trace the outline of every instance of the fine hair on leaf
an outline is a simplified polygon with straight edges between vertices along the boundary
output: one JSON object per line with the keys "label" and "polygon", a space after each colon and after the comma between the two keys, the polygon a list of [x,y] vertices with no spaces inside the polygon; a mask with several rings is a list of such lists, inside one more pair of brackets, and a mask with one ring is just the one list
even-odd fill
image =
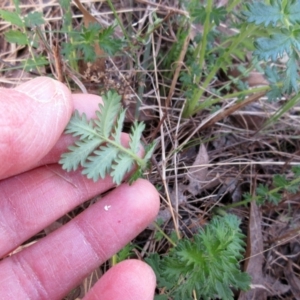
{"label": "fine hair on leaf", "polygon": [[129,147],[127,148],[121,144],[121,135],[126,112],[121,105],[121,97],[114,91],[108,91],[103,97],[103,104],[99,104],[99,111],[96,111],[96,119],[88,120],[85,114],[80,115],[78,111],[75,112],[66,128],[65,133],[70,134],[79,139],[74,144],[69,147],[69,152],[62,154],[61,158],[59,162],[64,170],[70,171],[74,171],[81,167],[84,175],[95,182],[101,178],[103,179],[109,174],[112,178],[114,183],[119,185],[128,171],[129,173],[136,164],[138,169],[134,174],[131,182],[137,178],[136,174],[141,174],[143,170],[147,167],[148,162],[154,150],[154,144],[146,148],[146,152],[144,158],[137,156],[140,150],[142,133],[146,126],[142,123],[134,122],[130,135]]}

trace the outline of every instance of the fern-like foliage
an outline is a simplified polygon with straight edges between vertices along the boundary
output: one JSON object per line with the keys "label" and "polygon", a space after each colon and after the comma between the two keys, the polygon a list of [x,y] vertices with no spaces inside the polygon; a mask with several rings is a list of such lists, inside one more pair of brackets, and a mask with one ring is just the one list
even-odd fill
{"label": "fern-like foliage", "polygon": [[[300,0],[294,0],[289,1],[279,0],[275,0],[273,1],[256,1],[246,4],[247,9],[244,13],[249,23],[253,23],[261,27],[265,27],[266,33],[264,37],[257,38],[255,42],[255,49],[254,54],[261,60],[268,62],[269,60],[274,61],[285,56],[287,59],[286,67],[284,72],[280,71],[280,81],[275,82],[280,85],[283,81],[282,90],[283,94],[286,93],[298,92],[299,88],[299,68],[300,34]],[[271,98],[276,98],[280,97],[279,89],[274,85],[271,96]]]}
{"label": "fern-like foliage", "polygon": [[121,134],[125,117],[125,111],[121,107],[121,97],[115,91],[110,91],[103,97],[103,105],[99,104],[100,110],[96,112],[97,119],[88,120],[85,114],[80,115],[77,111],[75,112],[66,128],[65,133],[70,134],[79,139],[73,145],[69,147],[69,152],[62,154],[61,158],[59,162],[65,170],[70,171],[75,170],[82,166],[82,174],[95,181],[104,178],[108,175],[112,176],[114,182],[118,185],[122,182],[123,178],[127,172],[131,170],[135,164],[139,167],[132,177],[132,181],[136,179],[147,166],[149,160],[154,150],[155,145],[153,144],[146,148],[146,153],[143,159],[137,155],[141,146],[140,141],[145,125],[142,123],[135,122],[131,129],[130,140],[128,149],[121,144]]}
{"label": "fern-like foliage", "polygon": [[193,237],[193,240],[185,239],[180,240],[177,245],[164,258],[160,258],[158,254],[152,255],[147,261],[153,268],[157,276],[159,287],[163,287],[165,295],[160,295],[158,299],[169,299],[170,296],[173,300],[194,299],[193,290],[197,296],[197,299],[233,299],[233,293],[231,288],[245,290],[249,289],[250,277],[247,273],[240,272],[238,261],[243,258],[244,236],[239,228],[240,222],[236,216],[229,214],[223,217],[215,216],[212,220],[205,228]]}
{"label": "fern-like foliage", "polygon": [[278,205],[283,198],[283,193],[289,193],[296,194],[300,189],[300,166],[292,166],[291,170],[293,174],[289,179],[284,175],[277,174],[273,176],[273,182],[272,184],[273,188],[270,188],[266,185],[260,183],[256,189],[255,197],[249,193],[244,193],[244,198],[247,202],[256,201],[258,205],[263,205],[269,203],[274,205]]}
{"label": "fern-like foliage", "polygon": [[80,51],[83,55],[84,61],[95,61],[97,57],[96,57],[94,45],[96,41],[107,54],[112,55],[121,50],[124,45],[124,41],[113,37],[114,30],[115,26],[109,26],[104,29],[98,24],[93,23],[88,26],[88,28],[83,27],[78,31],[73,31],[69,33],[71,38],[77,43],[62,43],[62,52],[67,58],[72,51]]}

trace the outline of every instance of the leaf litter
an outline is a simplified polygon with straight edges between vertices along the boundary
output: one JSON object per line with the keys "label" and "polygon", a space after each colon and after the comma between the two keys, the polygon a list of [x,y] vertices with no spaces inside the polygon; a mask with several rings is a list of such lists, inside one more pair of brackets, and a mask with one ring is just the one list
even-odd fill
{"label": "leaf litter", "polygon": [[[154,139],[158,142],[164,141],[164,146],[157,149],[153,158],[156,162],[147,177],[160,191],[162,200],[160,216],[164,230],[169,234],[173,233],[175,224],[179,224],[180,235],[190,235],[209,222],[213,210],[241,200],[245,192],[253,190],[253,186],[263,182],[272,188],[272,175],[277,174],[289,174],[289,165],[300,163],[299,146],[300,107],[298,103],[289,111],[282,115],[278,121],[267,128],[262,127],[266,120],[287,100],[283,97],[277,104],[269,103],[264,95],[249,100],[247,105],[239,103],[236,99],[224,99],[219,110],[212,116],[206,108],[188,121],[180,122],[180,108],[184,100],[177,85],[174,86],[173,99],[169,107],[157,102],[157,87],[163,88],[169,80],[160,69],[163,60],[157,56],[150,59],[157,64],[155,69],[151,63],[135,66],[136,70],[127,67],[134,64],[125,54],[117,57],[107,57],[105,69],[101,59],[102,69],[108,75],[102,80],[107,88],[115,87],[122,96],[123,104],[133,108],[136,102],[143,98],[140,111],[151,111],[151,117],[145,120],[147,127],[144,138],[147,143]],[[241,218],[244,232],[247,233],[247,253],[245,254],[244,269],[252,275],[253,280],[250,292],[239,294],[238,299],[250,299],[254,294],[256,299],[296,299],[299,295],[299,273],[300,257],[299,244],[300,218],[299,193],[294,194],[284,193],[278,206],[266,205],[259,207],[252,203],[248,206],[231,207],[232,212]],[[29,57],[27,47],[10,44],[5,41],[3,34],[9,27],[7,22],[0,20],[0,44],[2,51],[0,63],[1,74],[0,86],[11,87],[40,75],[51,75],[54,64],[50,58],[51,68],[40,67],[39,72],[15,68],[18,61]],[[184,16],[184,11],[171,9],[176,6],[170,1],[160,4],[136,0],[136,8],[116,4],[120,19],[127,25],[130,11],[139,30],[146,26],[149,15],[155,9],[157,14],[166,18],[174,12]],[[142,250],[135,249],[140,258],[146,257],[147,252],[153,251],[162,252],[168,250],[166,239],[153,240],[155,231],[151,226],[134,241],[142,246]],[[158,26],[150,45],[157,54],[171,42],[175,42],[176,34],[170,23],[166,23],[166,27],[162,29]],[[91,10],[101,25],[113,24],[113,19],[109,7],[98,2],[84,6]],[[45,2],[42,9],[47,15],[49,28],[58,28],[63,17],[57,4]],[[258,87],[266,84],[265,79],[253,71],[243,78],[244,83],[252,87]],[[91,277],[86,279],[79,288],[80,293],[68,295],[65,299],[82,298],[95,281]],[[97,200],[93,199],[74,210],[59,221],[59,226],[67,222]],[[41,2],[22,1],[22,13],[38,11]],[[94,81],[80,85],[90,92],[99,94],[98,86]],[[73,4],[74,22],[76,26],[81,22],[80,12]],[[41,238],[40,233],[15,251],[22,249]],[[144,48],[137,49],[137,61],[143,62]],[[94,275],[98,278],[108,266],[108,263],[96,270]],[[2,6],[13,11],[12,2],[5,0]],[[41,53],[47,51],[47,46],[40,44],[36,51]],[[213,85],[224,85],[229,78],[219,79]],[[163,123],[157,114],[160,110],[165,112],[166,117]],[[174,171],[174,163],[171,157],[177,151],[176,175]],[[76,82],[84,81],[80,74],[70,77]],[[146,72],[146,78],[141,84],[139,72]],[[54,43],[56,36],[49,32],[49,43]],[[203,29],[197,26],[191,40]],[[68,77],[68,67],[63,60],[62,67]],[[178,144],[175,149],[174,128],[179,133],[176,137]],[[118,37],[123,36],[119,24],[116,31]],[[44,235],[56,227],[56,223],[45,230]],[[173,214],[165,203],[170,201]],[[137,93],[142,84],[144,88],[142,94]],[[222,23],[224,30],[233,30]],[[163,79],[157,83],[158,73]],[[220,5],[226,5],[226,1],[220,1]],[[100,11],[101,17],[94,14]],[[168,33],[168,40],[165,36],[166,29]],[[179,210],[174,214],[176,206]],[[237,59],[237,65],[242,64]],[[160,125],[161,131],[157,130]]]}

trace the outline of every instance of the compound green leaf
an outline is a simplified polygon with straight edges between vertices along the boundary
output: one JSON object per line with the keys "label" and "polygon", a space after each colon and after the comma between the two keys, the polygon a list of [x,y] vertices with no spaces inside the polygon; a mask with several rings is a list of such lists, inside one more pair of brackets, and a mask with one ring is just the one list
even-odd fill
{"label": "compound green leaf", "polygon": [[103,101],[103,105],[101,104],[99,105],[100,109],[100,113],[98,110],[96,113],[98,119],[94,121],[98,127],[96,128],[100,135],[106,137],[104,138],[109,138],[110,135],[117,116],[119,112],[121,107],[120,103],[121,97],[116,92],[112,91],[108,91],[108,93],[102,97]]}
{"label": "compound green leaf", "polygon": [[68,171],[74,171],[81,165],[82,167],[86,159],[99,145],[99,141],[96,139],[91,139],[89,140],[87,139],[83,141],[78,141],[73,145],[68,148],[69,152],[62,154],[61,158],[59,162],[62,166],[63,169]]}
{"label": "compound green leaf", "polygon": [[124,110],[123,109],[120,113],[119,117],[118,117],[117,121],[113,135],[115,141],[119,143],[121,143],[121,134],[123,126],[124,121],[125,119],[125,115],[126,111]]}
{"label": "compound green leaf", "polygon": [[71,134],[76,137],[79,137],[81,140],[86,139],[91,139],[95,137],[97,137],[100,145],[101,142],[101,138],[97,136],[97,132],[96,131],[93,127],[93,123],[90,119],[88,122],[85,112],[81,116],[77,110],[76,110],[74,114],[68,124],[64,133]]}
{"label": "compound green leaf", "polygon": [[257,25],[264,24],[264,26],[269,26],[267,25],[271,24],[274,26],[280,21],[282,22],[284,18],[284,14],[283,14],[281,9],[281,5],[275,2],[273,5],[269,5],[262,2],[253,2],[255,3],[247,4],[246,6],[248,10],[243,12],[246,17],[247,17],[247,21],[251,23],[255,23]]}
{"label": "compound green leaf", "polygon": [[25,71],[31,71],[37,68],[38,67],[45,66],[49,64],[49,60],[44,56],[35,55],[34,59],[30,58],[27,59],[23,62],[21,64]]}
{"label": "compound green leaf", "polygon": [[286,187],[286,191],[290,193],[295,194],[299,191],[299,185],[298,183],[296,184],[291,184]]}
{"label": "compound green leaf", "polygon": [[287,5],[285,9],[285,14],[290,22],[294,24],[300,22],[300,1],[296,0],[297,1],[288,1]]}
{"label": "compound green leaf", "polygon": [[287,63],[286,74],[286,76],[284,81],[283,92],[285,92],[289,94],[293,91],[298,92],[298,83],[300,76],[299,78],[298,69],[298,65],[297,60],[292,57],[291,57]]}
{"label": "compound green leaf", "polygon": [[142,132],[146,125],[135,123],[132,128],[128,149],[121,144],[121,135],[126,111],[121,109],[121,97],[115,92],[109,91],[103,98],[104,105],[100,105],[100,111],[96,111],[97,119],[92,121],[87,120],[85,113],[81,115],[76,111],[67,126],[65,131],[80,139],[74,145],[69,148],[70,152],[64,153],[59,161],[67,171],[75,170],[81,165],[83,169],[82,173],[95,181],[108,175],[112,176],[113,181],[119,186],[127,172],[131,171],[135,162],[139,169],[135,172],[134,179],[141,174],[143,169],[147,166],[147,160],[151,155],[154,148],[152,146],[146,150],[146,159],[140,158],[137,154],[139,150]]}
{"label": "compound green leaf", "polygon": [[83,164],[84,168],[82,172],[82,174],[87,175],[87,178],[92,179],[95,183],[100,178],[105,179],[106,175],[110,173],[112,164],[115,159],[117,157],[119,150],[116,148],[111,146],[111,145],[107,145],[105,146],[101,146],[98,150],[94,151],[92,155],[88,157],[86,162]]}
{"label": "compound green leaf", "polygon": [[161,282],[169,282],[165,287],[165,292],[173,299],[193,299],[192,295],[196,294],[198,299],[213,299],[217,298],[224,299],[233,299],[233,295],[231,288],[246,290],[249,288],[250,280],[250,276],[240,271],[240,267],[238,262],[243,256],[245,243],[243,242],[244,236],[239,227],[240,221],[236,216],[227,214],[223,217],[214,217],[211,221],[205,228],[194,235],[192,240],[185,238],[180,240],[174,248],[169,251],[168,255],[159,260],[157,259],[150,263],[155,263],[155,272],[159,271],[158,281],[158,286],[162,286]]}
{"label": "compound green leaf", "polygon": [[285,176],[279,174],[275,174],[277,175],[274,175],[273,180],[273,185],[274,183],[275,187],[278,187],[284,189],[289,183]]}
{"label": "compound green leaf", "polygon": [[144,159],[146,162],[151,159],[152,156],[154,152],[156,145],[154,142],[146,146],[146,150],[145,148],[146,152],[144,158]]}
{"label": "compound green leaf", "polygon": [[112,56],[116,54],[115,53],[121,50],[123,46],[123,42],[121,39],[117,39],[113,37],[114,30],[115,26],[110,26],[106,28],[101,30],[99,33],[98,38],[98,42],[102,50],[103,49],[108,55]]}
{"label": "compound green leaf", "polygon": [[21,27],[23,26],[23,22],[21,18],[18,13],[14,12],[12,12],[4,10],[0,10],[0,14],[3,19],[8,22],[19,27]]}
{"label": "compound green leaf", "polygon": [[270,193],[266,196],[269,196],[267,197],[268,201],[274,204],[274,205],[278,205],[282,198],[282,197],[279,193],[275,192],[274,193]]}
{"label": "compound green leaf", "polygon": [[45,23],[45,19],[44,21],[42,13],[38,12],[32,12],[30,13],[24,17],[25,25],[25,26],[29,27],[33,27],[37,26],[42,25]]}
{"label": "compound green leaf", "polygon": [[265,197],[268,193],[269,190],[267,186],[260,183],[256,189],[256,192],[258,196]]}
{"label": "compound green leaf", "polygon": [[121,183],[124,177],[127,172],[131,171],[131,170],[133,166],[134,162],[133,158],[131,157],[125,153],[119,153],[115,160],[115,164],[112,165],[112,170],[111,174],[113,178],[115,183],[118,185]]}
{"label": "compound green leaf", "polygon": [[27,35],[18,30],[10,30],[6,32],[5,35],[6,40],[10,43],[15,43],[19,45],[27,45],[28,43]]}
{"label": "compound green leaf", "polygon": [[280,33],[272,35],[270,38],[258,38],[256,41],[255,45],[257,49],[257,50],[254,51],[255,56],[256,55],[261,59],[266,61],[270,58],[274,61],[281,57],[286,53],[289,55],[292,53],[292,40],[290,36]]}
{"label": "compound green leaf", "polygon": [[145,128],[145,124],[143,123],[139,123],[136,121],[135,121],[131,129],[130,140],[130,146],[131,150],[135,153],[138,153],[140,149],[141,145],[141,140],[142,132],[143,132]]}
{"label": "compound green leaf", "polygon": [[295,177],[300,177],[300,166],[298,165],[296,166],[292,166],[292,172],[293,172]]}

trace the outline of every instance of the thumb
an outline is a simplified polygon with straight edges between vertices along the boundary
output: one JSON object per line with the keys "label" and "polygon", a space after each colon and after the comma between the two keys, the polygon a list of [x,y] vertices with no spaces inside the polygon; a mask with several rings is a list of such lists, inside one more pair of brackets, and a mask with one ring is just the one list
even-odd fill
{"label": "thumb", "polygon": [[46,155],[51,149],[59,138],[69,120],[72,113],[73,104],[70,91],[61,83],[49,78],[44,77],[40,77],[22,84],[14,89],[10,89],[0,88],[0,126],[1,130],[0,141],[0,179],[28,170],[37,161]]}

